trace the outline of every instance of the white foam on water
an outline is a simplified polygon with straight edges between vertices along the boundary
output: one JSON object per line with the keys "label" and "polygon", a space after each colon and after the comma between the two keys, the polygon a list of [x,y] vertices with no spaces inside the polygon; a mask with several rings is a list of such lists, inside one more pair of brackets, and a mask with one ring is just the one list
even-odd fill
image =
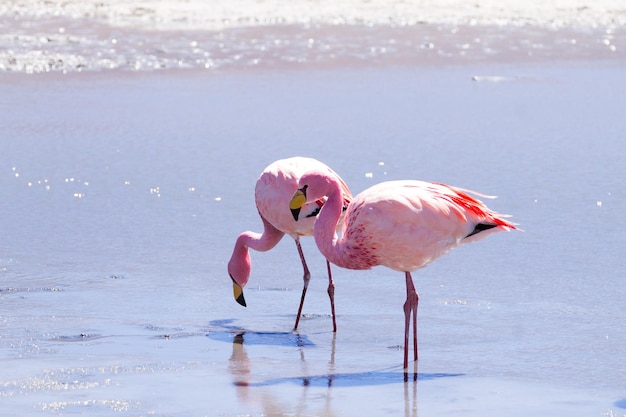
{"label": "white foam on water", "polygon": [[151,71],[165,69],[237,70],[284,67],[303,68],[354,65],[379,65],[491,60],[509,57],[544,59],[560,55],[566,58],[600,57],[608,59],[621,57],[624,52],[626,14],[619,1],[607,0],[591,3],[569,0],[548,3],[537,1],[426,2],[382,1],[359,2],[348,0],[334,2],[286,1],[219,1],[159,2],[88,1],[44,2],[22,0],[5,3],[0,7],[0,71],[34,73],[56,71],[64,72],[121,69],[133,71]]}

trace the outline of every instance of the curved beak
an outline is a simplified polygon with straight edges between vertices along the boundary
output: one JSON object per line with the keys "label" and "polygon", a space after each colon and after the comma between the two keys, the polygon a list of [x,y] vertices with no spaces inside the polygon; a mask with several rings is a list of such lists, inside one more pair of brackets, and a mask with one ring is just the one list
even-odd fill
{"label": "curved beak", "polygon": [[247,306],[245,300],[242,287],[240,285],[233,281],[233,291],[234,297],[237,302],[244,307],[246,307]]}
{"label": "curved beak", "polygon": [[301,209],[306,202],[306,185],[302,188],[297,190],[293,196],[289,204],[289,207],[295,221],[298,221],[299,214]]}

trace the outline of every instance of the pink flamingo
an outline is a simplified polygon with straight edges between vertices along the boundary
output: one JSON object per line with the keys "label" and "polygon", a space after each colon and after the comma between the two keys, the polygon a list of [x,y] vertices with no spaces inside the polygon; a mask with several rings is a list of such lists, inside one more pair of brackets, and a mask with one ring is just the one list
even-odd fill
{"label": "pink flamingo", "polygon": [[[295,240],[304,271],[303,279],[304,284],[294,329],[297,330],[310,278],[310,273],[299,240],[301,236],[312,236],[315,218],[326,199],[322,197],[304,205],[302,209],[303,215],[301,221],[295,221],[287,208],[290,198],[297,189],[298,182],[302,174],[310,170],[316,170],[334,179],[340,188],[338,197],[341,205],[347,205],[351,198],[350,190],[342,179],[329,167],[313,158],[294,157],[275,161],[264,169],[257,181],[255,189],[255,197],[256,205],[264,227],[262,234],[249,231],[243,232],[238,237],[228,267],[228,272],[233,282],[234,297],[239,304],[246,306],[243,290],[249,279],[251,268],[251,260],[248,248],[263,252],[274,248],[286,233]],[[333,331],[336,332],[336,325],[334,303],[334,285],[330,265],[327,260],[327,268],[329,280],[328,292],[330,300],[333,325]]]}
{"label": "pink flamingo", "polygon": [[311,171],[300,178],[299,187],[289,205],[295,219],[299,219],[300,207],[307,202],[328,197],[317,218],[314,233],[315,242],[326,259],[340,267],[362,270],[378,265],[383,265],[405,273],[407,296],[404,306],[405,321],[404,354],[405,379],[408,366],[409,323],[413,313],[413,338],[414,360],[417,361],[417,307],[419,298],[413,283],[411,272],[422,267],[457,246],[477,240],[495,232],[516,229],[515,224],[508,221],[468,194],[481,194],[441,184],[416,181],[389,181],[373,186],[354,197],[347,208],[340,237],[335,233],[342,210],[341,185],[335,178],[320,171]]}

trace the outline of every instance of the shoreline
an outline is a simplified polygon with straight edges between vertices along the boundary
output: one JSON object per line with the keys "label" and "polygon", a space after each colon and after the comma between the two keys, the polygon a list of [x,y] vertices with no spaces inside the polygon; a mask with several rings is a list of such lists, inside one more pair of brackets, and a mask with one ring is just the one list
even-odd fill
{"label": "shoreline", "polygon": [[508,60],[498,59],[478,61],[465,61],[461,60],[440,62],[402,63],[392,62],[375,65],[344,64],[340,65],[319,65],[313,66],[297,65],[276,67],[262,66],[232,69],[170,68],[165,69],[136,71],[126,69],[71,71],[65,72],[55,71],[31,73],[17,72],[0,72],[0,85],[17,89],[22,85],[41,83],[41,91],[47,90],[50,86],[63,84],[67,82],[76,82],[76,89],[82,83],[124,81],[136,86],[143,81],[148,82],[152,80],[158,83],[162,80],[188,79],[190,83],[206,80],[233,79],[259,79],[268,81],[285,76],[312,75],[361,73],[365,75],[386,72],[399,74],[405,71],[467,71],[467,81],[479,83],[521,82],[531,80],[527,74],[539,71],[555,69],[587,70],[593,68],[620,68],[626,59],[605,58],[591,59],[554,57],[549,59],[526,60],[522,59]]}
{"label": "shoreline", "polygon": [[0,73],[61,73],[95,71],[116,71],[143,72],[182,69],[233,71],[299,69],[333,69],[347,67],[425,66],[473,63],[568,61],[591,60],[626,60],[626,25],[619,23],[564,24],[565,21],[548,23],[525,22],[523,18],[516,22],[489,20],[485,23],[473,18],[464,18],[455,23],[426,20],[401,25],[394,21],[379,23],[372,20],[346,24],[327,22],[308,23],[281,21],[267,24],[231,26],[221,29],[199,30],[191,22],[185,30],[180,25],[171,27],[165,22],[146,26],[129,27],[129,19],[124,25],[91,18],[80,18],[70,21],[62,15],[53,19],[43,17],[26,27],[17,19],[4,28],[12,34],[0,39]]}
{"label": "shoreline", "polygon": [[[162,78],[174,80],[181,77],[190,77],[198,79],[241,78],[274,78],[283,75],[349,73],[372,73],[388,71],[394,72],[411,71],[455,70],[468,69],[468,80],[475,82],[494,82],[523,81],[527,77],[520,75],[534,68],[558,68],[583,69],[593,67],[611,68],[623,65],[624,59],[590,59],[572,58],[564,59],[554,58],[538,60],[506,60],[438,62],[431,62],[415,64],[409,63],[390,63],[375,65],[336,65],[264,67],[247,68],[231,70],[219,69],[184,68],[173,68],[137,71],[125,69],[74,71],[63,72],[55,71],[30,73],[18,72],[0,72],[0,85],[18,87],[21,82],[55,82],[62,83],[67,81],[88,82],[99,80],[126,80],[132,83],[141,80]],[[506,75],[491,73],[491,71],[506,70]],[[514,69],[519,68],[519,75]],[[43,89],[50,84],[43,84]]]}
{"label": "shoreline", "polygon": [[466,25],[471,23],[522,26],[527,25],[557,27],[592,27],[607,26],[622,27],[626,25],[626,12],[620,0],[600,0],[590,3],[584,0],[555,0],[548,3],[541,0],[529,0],[522,3],[514,0],[478,0],[470,3],[457,0],[425,0],[417,1],[395,0],[371,0],[365,3],[357,0],[340,0],[330,3],[303,0],[291,2],[272,0],[261,2],[253,0],[242,0],[234,4],[227,1],[215,1],[208,5],[204,0],[189,0],[185,2],[147,0],[132,2],[109,0],[66,0],[62,4],[32,0],[8,0],[0,9],[0,14],[15,18],[84,20],[92,23],[101,23],[116,27],[132,27],[143,30],[218,30],[268,25],[292,24],[321,25],[329,23],[344,25],[364,24],[371,25],[381,24],[403,26],[421,24],[441,24]]}

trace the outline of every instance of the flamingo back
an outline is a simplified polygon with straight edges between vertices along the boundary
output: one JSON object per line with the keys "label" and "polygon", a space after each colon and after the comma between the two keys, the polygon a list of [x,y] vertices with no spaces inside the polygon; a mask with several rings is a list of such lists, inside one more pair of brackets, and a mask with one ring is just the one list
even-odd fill
{"label": "flamingo back", "polygon": [[299,178],[306,172],[314,169],[324,171],[335,177],[341,184],[344,201],[344,207],[348,205],[352,198],[349,188],[341,178],[329,167],[315,159],[303,157],[295,157],[276,161],[269,165],[260,176],[255,187],[255,200],[259,214],[277,229],[284,233],[296,238],[300,236],[313,236],[313,227],[316,217],[324,203],[326,199],[320,199],[304,204],[299,221],[295,221],[288,207],[292,196],[297,191]]}
{"label": "flamingo back", "polygon": [[[355,196],[346,214],[347,224],[343,231],[343,251],[352,253],[352,265],[345,265],[356,269],[366,269],[374,265],[383,265],[399,271],[411,271],[424,266],[456,246],[480,239],[488,234],[516,228],[514,224],[505,220],[478,200],[470,196],[468,191],[440,184],[420,181],[391,181],[378,184]],[[477,225],[485,225],[482,229],[476,232]]]}

